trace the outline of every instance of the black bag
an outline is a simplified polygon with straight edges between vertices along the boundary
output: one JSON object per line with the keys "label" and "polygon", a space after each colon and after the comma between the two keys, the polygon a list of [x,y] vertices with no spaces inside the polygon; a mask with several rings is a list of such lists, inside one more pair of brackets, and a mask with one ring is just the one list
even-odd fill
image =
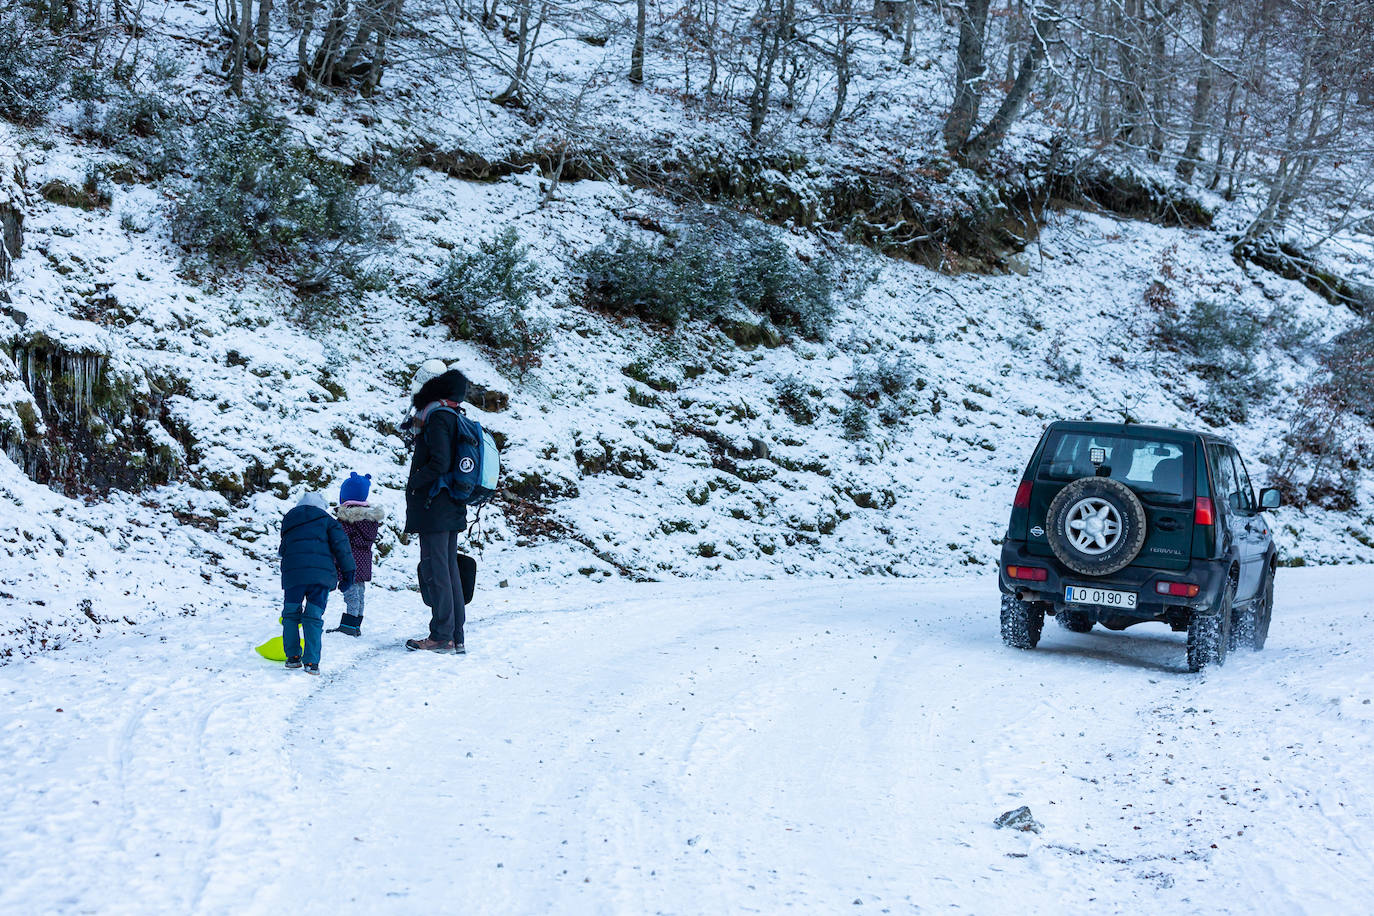
{"label": "black bag", "polygon": [[[465,607],[471,604],[475,590],[476,572],[477,568],[475,559],[460,552],[456,556],[463,591]],[[427,607],[432,607],[432,602],[428,592],[427,583],[422,573],[422,565],[417,565],[417,577],[422,601]]]}

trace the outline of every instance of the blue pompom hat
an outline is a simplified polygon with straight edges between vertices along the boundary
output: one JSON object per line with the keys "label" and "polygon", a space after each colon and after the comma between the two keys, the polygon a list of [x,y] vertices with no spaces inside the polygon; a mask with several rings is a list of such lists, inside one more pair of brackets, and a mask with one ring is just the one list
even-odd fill
{"label": "blue pompom hat", "polygon": [[360,475],[356,472],[351,472],[349,478],[341,485],[339,493],[339,505],[349,502],[366,502],[369,494],[371,483],[370,474]]}

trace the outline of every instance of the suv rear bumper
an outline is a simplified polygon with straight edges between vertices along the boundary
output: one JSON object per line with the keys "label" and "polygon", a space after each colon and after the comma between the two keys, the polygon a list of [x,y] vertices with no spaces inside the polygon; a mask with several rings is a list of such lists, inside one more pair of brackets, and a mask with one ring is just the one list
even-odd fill
{"label": "suv rear bumper", "polygon": [[[1137,594],[1137,606],[1131,609],[1114,606],[1108,609],[1111,614],[1148,620],[1161,617],[1171,609],[1185,608],[1197,611],[1208,612],[1215,608],[1226,581],[1224,564],[1193,560],[1188,569],[1179,571],[1129,566],[1110,576],[1096,577],[1080,575],[1063,566],[1056,558],[1030,554],[1022,542],[1006,541],[1003,545],[999,575],[999,585],[1002,593],[1016,596],[1022,600],[1049,603],[1058,611],[1066,607],[1065,598],[1066,585],[1133,592]],[[1198,584],[1200,593],[1192,598],[1157,594],[1156,585],[1159,581]],[[1047,581],[1040,582],[1008,578],[1007,566],[1025,566],[1047,570]],[[1074,608],[1090,608],[1094,606],[1074,604]]]}

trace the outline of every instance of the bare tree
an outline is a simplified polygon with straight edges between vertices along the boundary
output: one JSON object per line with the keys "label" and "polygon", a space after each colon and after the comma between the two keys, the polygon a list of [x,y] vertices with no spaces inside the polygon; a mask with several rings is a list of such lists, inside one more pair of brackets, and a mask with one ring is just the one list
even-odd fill
{"label": "bare tree", "polygon": [[796,9],[795,0],[760,0],[753,23],[756,45],[748,74],[753,84],[748,103],[750,140],[757,140],[761,133],[768,109],[776,66],[783,49],[793,40]]}
{"label": "bare tree", "polygon": [[[1059,18],[1059,0],[1045,0],[1034,12],[1027,44],[1014,80],[998,109],[979,133],[971,140],[963,139],[954,150],[954,155],[970,166],[977,167],[1001,144],[1025,103],[1040,65],[1048,55],[1050,43],[1053,39]],[[965,139],[975,123],[982,87],[983,36],[977,36],[976,58],[971,52],[970,61],[976,61],[979,68],[977,82],[970,81],[974,98],[964,102],[961,111],[958,91],[964,85],[956,82],[956,105],[946,122],[945,131],[947,148],[951,147],[950,141],[962,134]],[[957,65],[963,70],[964,26],[961,21],[960,60]],[[987,9],[983,7],[983,20],[985,25]],[[970,33],[977,26],[971,20]],[[957,112],[959,120],[951,125]]]}
{"label": "bare tree", "polygon": [[1210,106],[1215,66],[1214,61],[1217,45],[1217,23],[1222,7],[1222,0],[1206,0],[1205,4],[1197,3],[1200,20],[1200,40],[1198,73],[1186,145],[1176,167],[1176,174],[1179,180],[1185,183],[1191,182],[1194,171],[1199,163],[1202,147],[1207,131],[1207,117]]}
{"label": "bare tree", "polygon": [[628,78],[632,83],[641,84],[644,80],[644,62],[647,12],[647,0],[636,0],[636,20],[634,41],[631,58],[631,64]]}
{"label": "bare tree", "polygon": [[985,69],[984,49],[990,0],[967,0],[957,11],[959,29],[953,103],[945,121],[943,132],[946,151],[953,157],[958,155],[970,137],[977,121],[983,93]]}

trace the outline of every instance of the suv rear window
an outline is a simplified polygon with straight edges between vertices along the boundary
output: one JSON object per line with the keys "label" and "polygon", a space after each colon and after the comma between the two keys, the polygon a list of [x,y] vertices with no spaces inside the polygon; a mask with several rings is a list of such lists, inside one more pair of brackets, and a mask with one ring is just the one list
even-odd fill
{"label": "suv rear window", "polygon": [[1192,478],[1191,451],[1179,443],[1127,436],[1069,432],[1055,433],[1047,444],[1040,466],[1039,479],[1067,482],[1082,477],[1099,475],[1099,471],[1092,462],[1092,449],[1102,449],[1101,476],[1107,476],[1125,483],[1138,492],[1168,500],[1182,501],[1191,491],[1190,482]]}

